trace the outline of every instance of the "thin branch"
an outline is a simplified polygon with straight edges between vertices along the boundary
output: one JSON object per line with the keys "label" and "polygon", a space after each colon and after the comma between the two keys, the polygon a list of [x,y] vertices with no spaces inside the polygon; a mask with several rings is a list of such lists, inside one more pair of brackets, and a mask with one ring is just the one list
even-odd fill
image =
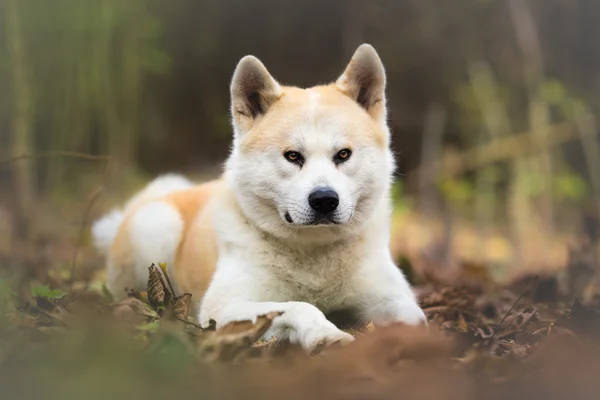
{"label": "thin branch", "polygon": [[177,318],[178,320],[184,323],[192,326],[202,330],[207,330],[204,328],[200,325],[188,320],[178,317]]}
{"label": "thin branch", "polygon": [[416,168],[409,173],[423,174],[422,169],[439,171],[452,176],[456,176],[466,172],[475,170],[495,163],[517,159],[529,155],[537,154],[545,151],[549,148],[558,146],[573,140],[579,139],[581,135],[590,133],[585,132],[579,133],[575,126],[569,123],[561,123],[546,127],[548,134],[547,141],[542,145],[536,142],[536,133],[526,132],[493,140],[486,144],[469,149],[454,155],[445,156],[438,162]]}
{"label": "thin branch", "polygon": [[69,291],[71,294],[73,283],[75,278],[76,262],[80,247],[82,246],[84,234],[87,226],[89,217],[91,210],[97,199],[103,191],[105,186],[108,168],[108,163],[110,156],[104,160],[102,180],[101,185],[95,189],[89,197],[88,204],[84,213],[81,225],[77,243],[75,248],[72,260],[71,273],[69,279]]}
{"label": "thin branch", "polygon": [[539,275],[534,275],[531,279],[525,288],[511,308],[508,311],[501,320],[499,325],[501,326],[506,319],[518,304],[522,298],[528,290],[533,282],[537,280],[538,276]]}
{"label": "thin branch", "polygon": [[1,167],[23,160],[44,158],[60,156],[74,158],[96,161],[101,161],[108,162],[112,157],[108,155],[96,155],[76,152],[70,151],[64,151],[61,150],[57,151],[52,151],[44,152],[33,154],[23,154],[19,156],[15,156],[5,160],[0,161],[0,167]]}
{"label": "thin branch", "polygon": [[101,185],[95,189],[89,197],[88,204],[84,213],[77,242],[72,259],[71,274],[69,281],[69,292],[72,292],[72,286],[74,281],[77,257],[81,246],[91,210],[94,204],[104,189],[108,168],[108,164],[112,157],[108,155],[96,155],[84,153],[69,151],[58,150],[38,153],[34,154],[24,154],[10,158],[6,160],[0,161],[0,167],[14,163],[23,160],[44,158],[61,156],[94,161],[101,161],[104,163],[103,168],[103,172]]}

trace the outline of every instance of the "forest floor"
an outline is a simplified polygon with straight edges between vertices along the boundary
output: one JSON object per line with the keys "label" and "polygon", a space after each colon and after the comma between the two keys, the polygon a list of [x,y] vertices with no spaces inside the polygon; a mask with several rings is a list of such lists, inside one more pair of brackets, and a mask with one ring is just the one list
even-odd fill
{"label": "forest floor", "polygon": [[0,387],[1,399],[105,399],[109,398],[146,399],[178,398],[311,399],[376,399],[409,398],[478,399],[482,398],[575,399],[600,399],[600,299],[595,293],[585,266],[576,263],[560,274],[534,276],[525,275],[508,283],[460,284],[444,285],[432,279],[424,280],[415,288],[430,322],[429,330],[396,326],[381,328],[371,326],[348,328],[358,339],[350,345],[324,348],[309,356],[291,344],[258,340],[276,315],[264,315],[254,324],[245,321],[218,329],[203,330],[196,326],[188,307],[195,299],[173,292],[160,266],[153,266],[147,292],[134,292],[124,301],[113,302],[102,283],[103,260],[77,234],[64,237],[49,237],[14,247],[0,256]]}

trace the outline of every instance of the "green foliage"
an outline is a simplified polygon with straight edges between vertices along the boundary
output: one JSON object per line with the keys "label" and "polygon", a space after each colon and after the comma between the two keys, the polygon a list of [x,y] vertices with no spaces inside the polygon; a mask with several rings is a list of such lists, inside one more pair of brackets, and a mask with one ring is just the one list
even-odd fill
{"label": "green foliage", "polygon": [[490,166],[485,168],[481,173],[483,173],[485,177],[486,181],[487,181],[493,184],[497,184],[502,181],[505,177],[503,176],[505,175],[503,169],[501,168],[497,165],[492,165]]}
{"label": "green foliage", "polygon": [[106,285],[106,282],[100,281],[93,281],[88,284],[88,291],[95,292],[101,295],[103,299],[104,303],[110,303],[114,301],[114,299],[112,295],[108,289]]}
{"label": "green foliage", "polygon": [[105,282],[102,283],[101,292],[103,296],[106,300],[107,302],[111,302],[115,300],[114,299]]}
{"label": "green foliage", "polygon": [[[124,1],[58,0],[50,2],[35,0],[23,0],[18,3],[23,41],[23,61],[30,68],[28,80],[33,92],[33,105],[35,121],[29,121],[35,127],[34,138],[36,148],[28,151],[67,150],[119,154],[124,158],[135,151],[137,134],[141,129],[142,117],[145,113],[143,97],[148,76],[152,74],[163,74],[169,71],[172,59],[162,45],[163,23],[155,14],[156,3],[152,0],[134,0]],[[53,188],[66,180],[64,175],[73,169],[66,168],[62,160],[50,159],[39,161],[39,168],[48,179],[49,186]],[[3,88],[2,71],[6,62],[0,62],[0,93]],[[0,40],[0,57],[7,58],[2,49]]]}
{"label": "green foliage", "polygon": [[559,172],[554,180],[554,189],[557,197],[560,199],[577,201],[585,197],[588,192],[588,183],[578,174],[569,170],[564,170]]}
{"label": "green foliage", "polygon": [[448,201],[455,202],[459,203],[468,201],[474,194],[474,186],[472,182],[466,178],[460,179],[444,179],[440,182],[439,187],[442,193]]}
{"label": "green foliage", "polygon": [[575,111],[577,110],[586,111],[587,113],[591,113],[588,106],[585,101],[572,93],[564,83],[556,79],[549,79],[542,83],[540,87],[540,94],[543,100],[549,104],[558,108],[565,119],[571,121],[575,120]]}
{"label": "green foliage", "polygon": [[162,49],[159,42],[163,33],[163,29],[160,21],[153,15],[148,12],[146,7],[142,3],[130,11],[130,17],[135,16],[136,20],[136,34],[140,43],[140,62],[143,69],[149,72],[157,74],[162,74],[168,72],[171,66],[171,60],[167,52]]}
{"label": "green foliage", "polygon": [[524,172],[521,178],[524,186],[524,191],[528,196],[533,197],[540,195],[545,189],[545,177],[540,173],[536,171],[528,171]]}
{"label": "green foliage", "polygon": [[391,193],[392,203],[397,211],[403,212],[408,210],[410,207],[408,197],[404,192],[404,186],[402,180],[395,180],[391,188]]}
{"label": "green foliage", "polygon": [[486,103],[495,105],[503,109],[507,109],[513,101],[510,96],[511,92],[509,88],[498,83],[490,79],[477,79],[472,83],[459,83],[454,87],[453,98],[460,110],[460,123],[466,131],[480,130],[482,125],[482,110],[485,104],[481,104],[480,99],[476,95],[476,89],[482,94]]}
{"label": "green foliage", "polygon": [[568,98],[566,89],[564,85],[559,81],[555,79],[550,79],[543,82],[540,86],[540,94],[543,100],[550,104],[559,105]]}
{"label": "green foliage", "polygon": [[154,320],[149,322],[145,322],[136,326],[136,329],[142,332],[147,333],[154,333],[158,331],[159,325],[159,320]]}
{"label": "green foliage", "polygon": [[461,111],[462,116],[461,121],[465,128],[466,129],[472,129],[472,127],[479,125],[481,119],[480,114],[480,106],[476,98],[471,84],[461,83],[456,86],[454,93],[454,99]]}
{"label": "green foliage", "polygon": [[185,338],[180,334],[176,332],[167,332],[159,339],[154,341],[148,350],[149,355],[160,359],[164,367],[171,368],[175,368],[179,366],[184,365],[194,360],[194,355],[190,352],[190,348],[184,341]]}
{"label": "green foliage", "polygon": [[67,293],[62,291],[59,289],[50,289],[49,285],[40,285],[38,286],[33,286],[31,290],[32,296],[37,297],[41,297],[54,300],[55,299],[60,299],[64,297]]}
{"label": "green foliage", "polygon": [[4,279],[0,278],[0,318],[4,317],[13,311],[14,307],[13,301],[15,294],[9,285]]}
{"label": "green foliage", "polygon": [[[575,201],[583,199],[588,192],[588,185],[585,179],[580,175],[569,169],[563,169],[556,172],[550,181],[553,193],[559,200],[570,200]],[[528,171],[522,175],[525,193],[530,197],[535,197],[540,195],[545,191],[551,188],[546,188],[546,181],[541,173],[534,171]]]}
{"label": "green foliage", "polygon": [[142,55],[141,64],[147,71],[158,74],[167,73],[171,66],[171,61],[167,53],[155,48],[147,47]]}
{"label": "green foliage", "polygon": [[396,204],[402,201],[402,199],[403,183],[399,180],[395,180],[392,185],[391,190],[391,195],[393,203]]}
{"label": "green foliage", "polygon": [[58,266],[55,268],[53,268],[48,271],[48,275],[52,278],[57,278],[61,280],[62,281],[68,281],[71,277],[71,266],[67,264],[63,264],[65,265]]}

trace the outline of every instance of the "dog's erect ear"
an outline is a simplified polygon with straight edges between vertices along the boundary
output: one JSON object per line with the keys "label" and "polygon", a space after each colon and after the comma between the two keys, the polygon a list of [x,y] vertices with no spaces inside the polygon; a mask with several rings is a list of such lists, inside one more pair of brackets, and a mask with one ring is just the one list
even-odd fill
{"label": "dog's erect ear", "polygon": [[355,52],[350,62],[343,73],[336,82],[335,86],[342,92],[354,100],[374,118],[385,117],[385,88],[386,82],[385,71],[382,62],[374,48],[368,44],[362,44]]}
{"label": "dog's erect ear", "polygon": [[231,109],[235,123],[241,134],[250,130],[256,119],[265,114],[270,106],[281,96],[282,90],[280,86],[270,74],[260,60],[253,56],[246,56],[239,61],[233,76],[230,89],[231,93]]}

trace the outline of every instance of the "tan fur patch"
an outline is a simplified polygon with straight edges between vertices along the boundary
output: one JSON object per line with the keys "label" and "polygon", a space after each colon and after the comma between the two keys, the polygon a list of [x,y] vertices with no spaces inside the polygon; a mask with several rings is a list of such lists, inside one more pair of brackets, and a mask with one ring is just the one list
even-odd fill
{"label": "tan fur patch", "polygon": [[[285,152],[290,145],[290,127],[310,122],[306,119],[320,120],[331,119],[336,121],[336,125],[344,127],[348,140],[356,146],[376,145],[384,149],[388,144],[387,135],[383,127],[350,98],[339,91],[334,85],[318,86],[308,89],[302,89],[294,87],[283,87],[284,93],[270,108],[268,113],[259,119],[250,132],[245,135],[241,143],[241,152],[263,152],[265,148],[275,146]],[[311,96],[315,91],[319,94],[316,107],[312,111],[314,100]]]}
{"label": "tan fur patch", "polygon": [[224,183],[221,181],[212,181],[188,190],[176,192],[167,196],[165,200],[178,209],[181,214],[185,226],[182,240],[178,248],[175,265],[175,279],[182,292],[192,293],[193,298],[198,300],[202,298],[209,284],[215,269],[218,255],[214,233],[208,213],[204,212],[207,204],[214,193]]}
{"label": "tan fur patch", "polygon": [[110,252],[110,257],[115,267],[112,274],[111,280],[118,281],[122,287],[132,287],[134,280],[134,256],[129,237],[130,222],[137,211],[149,202],[162,201],[172,206],[179,212],[184,223],[183,235],[177,250],[175,266],[175,279],[181,292],[192,293],[194,299],[201,299],[211,279],[216,265],[217,255],[216,243],[209,214],[205,212],[205,208],[211,197],[223,185],[223,181],[217,180],[188,189],[175,192],[163,197],[141,202],[128,212],[118,232]]}

